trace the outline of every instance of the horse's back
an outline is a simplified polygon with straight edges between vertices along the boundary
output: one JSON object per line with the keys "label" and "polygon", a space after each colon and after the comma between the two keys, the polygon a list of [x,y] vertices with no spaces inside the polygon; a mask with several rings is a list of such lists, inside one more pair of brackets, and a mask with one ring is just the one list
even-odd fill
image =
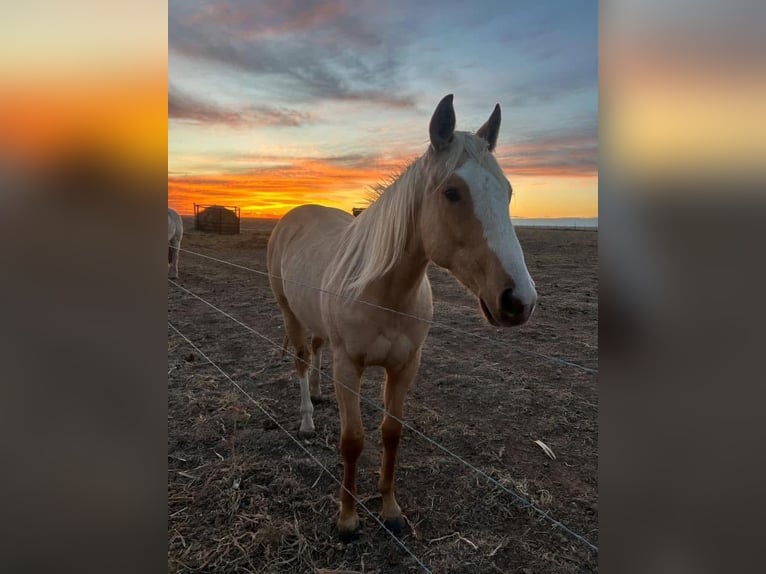
{"label": "horse's back", "polygon": [[348,225],[354,220],[351,215],[338,209],[315,205],[304,205],[295,208],[286,213],[277,224],[271,234],[267,247],[267,264],[270,272],[278,271],[292,255],[304,254],[308,252],[318,255],[322,258],[331,254],[331,250],[326,249],[327,244],[338,239]]}
{"label": "horse's back", "polygon": [[272,232],[267,247],[267,263],[272,289],[281,307],[286,307],[312,332],[322,335],[321,315],[319,299],[323,276],[337,250],[338,243],[345,230],[355,220],[351,215],[341,210],[317,205],[304,205],[292,209],[279,221]]}

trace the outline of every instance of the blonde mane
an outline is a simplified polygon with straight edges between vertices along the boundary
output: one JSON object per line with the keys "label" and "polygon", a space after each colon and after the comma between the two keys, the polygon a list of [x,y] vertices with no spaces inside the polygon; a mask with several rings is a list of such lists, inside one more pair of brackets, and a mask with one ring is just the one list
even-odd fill
{"label": "blonde mane", "polygon": [[468,157],[473,158],[497,177],[504,178],[503,172],[489,151],[487,142],[472,133],[455,131],[454,139],[449,148],[438,154],[431,148],[411,164],[380,194],[378,198],[349,225],[340,240],[340,251],[333,261],[325,283],[331,290],[342,295],[355,298],[371,283],[383,277],[397,265],[403,256],[408,239],[408,231],[414,227],[421,194],[442,184],[459,166]]}

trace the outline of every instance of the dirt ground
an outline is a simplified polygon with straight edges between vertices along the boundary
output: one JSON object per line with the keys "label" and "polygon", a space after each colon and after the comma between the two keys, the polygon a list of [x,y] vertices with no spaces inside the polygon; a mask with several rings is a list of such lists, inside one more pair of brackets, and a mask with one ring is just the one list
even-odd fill
{"label": "dirt ground", "polygon": [[[598,292],[596,231],[516,228],[539,294],[538,308],[528,324],[510,331],[490,327],[482,317],[476,300],[446,272],[432,265],[429,270],[435,298],[435,321],[485,338],[481,339],[433,325],[424,347],[422,366],[405,404],[405,419],[416,428],[527,499],[598,546],[597,423],[597,376],[524,353],[531,350],[597,369]],[[168,333],[168,572],[320,572],[399,573],[423,571],[361,508],[362,535],[350,545],[339,542],[334,527],[338,503],[338,485],[256,406],[169,328]],[[401,540],[433,573],[520,572],[524,573],[597,572],[597,557],[591,550],[453,458],[405,428],[399,452],[396,494],[410,527]],[[290,356],[280,357],[280,349],[168,283],[168,319],[296,436],[299,424],[299,390]],[[179,283],[279,344],[284,334],[281,317],[265,276],[181,252]],[[241,235],[223,236],[197,233],[187,218],[183,248],[265,271],[265,246],[274,221],[243,220]],[[338,452],[339,420],[331,382],[323,380],[324,401],[315,407],[316,437],[301,442],[336,476],[343,476]],[[367,437],[358,472],[358,494],[373,513],[381,510],[376,485],[380,460],[380,411],[363,402],[362,411]],[[382,369],[367,370],[361,391],[366,397],[381,398]],[[534,441],[540,439],[557,455],[552,461]],[[323,354],[324,372],[329,374],[330,351]]]}

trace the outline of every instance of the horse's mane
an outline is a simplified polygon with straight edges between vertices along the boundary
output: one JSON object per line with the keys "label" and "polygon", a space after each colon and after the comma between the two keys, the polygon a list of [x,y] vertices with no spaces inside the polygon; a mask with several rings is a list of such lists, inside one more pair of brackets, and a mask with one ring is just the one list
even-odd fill
{"label": "horse's mane", "polygon": [[344,296],[358,297],[367,285],[385,275],[394,268],[403,256],[408,238],[408,230],[412,228],[420,195],[428,186],[435,187],[440,185],[458,166],[465,154],[475,159],[497,176],[505,177],[496,161],[485,161],[489,154],[487,142],[472,133],[455,131],[454,140],[447,150],[438,154],[430,147],[426,153],[412,163],[396,178],[377,187],[386,189],[349,225],[340,241],[340,251],[333,261],[327,283],[332,290]]}

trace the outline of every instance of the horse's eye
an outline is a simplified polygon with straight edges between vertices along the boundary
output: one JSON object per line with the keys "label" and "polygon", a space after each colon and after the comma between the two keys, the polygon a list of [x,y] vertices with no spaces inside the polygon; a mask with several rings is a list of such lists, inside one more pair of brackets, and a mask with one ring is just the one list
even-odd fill
{"label": "horse's eye", "polygon": [[460,199],[460,193],[458,189],[450,187],[450,188],[445,189],[444,194],[447,199],[451,202],[458,202]]}

